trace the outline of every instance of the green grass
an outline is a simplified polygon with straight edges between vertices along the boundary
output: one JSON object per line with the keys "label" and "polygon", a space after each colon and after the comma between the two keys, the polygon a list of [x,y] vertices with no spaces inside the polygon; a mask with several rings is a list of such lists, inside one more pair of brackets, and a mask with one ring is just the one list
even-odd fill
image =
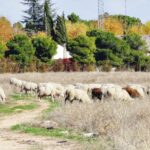
{"label": "green grass", "polygon": [[50,113],[56,109],[56,108],[60,107],[60,103],[57,101],[53,101],[55,102],[49,102],[49,107],[45,110],[43,112],[43,119],[47,119]]}
{"label": "green grass", "polygon": [[12,114],[17,112],[21,112],[25,110],[30,110],[34,109],[38,107],[38,105],[34,103],[29,103],[31,104],[19,105],[13,106],[10,104],[0,104],[0,115],[7,114],[5,115]]}
{"label": "green grass", "polygon": [[[23,133],[28,133],[38,136],[42,136],[55,137],[65,139],[73,140],[83,142],[87,141],[96,140],[93,138],[87,138],[83,136],[80,134],[78,134],[72,131],[73,130],[61,129],[54,129],[50,130],[43,128],[39,127],[35,127],[31,125],[27,124],[22,124],[20,125],[11,126],[13,127],[11,129],[14,131],[25,132]],[[66,132],[67,130],[68,134],[63,133]]]}
{"label": "green grass", "polygon": [[32,100],[32,99],[36,97],[30,94],[28,94],[20,93],[22,94],[16,93],[12,95],[11,94],[11,99],[15,101],[24,100]]}

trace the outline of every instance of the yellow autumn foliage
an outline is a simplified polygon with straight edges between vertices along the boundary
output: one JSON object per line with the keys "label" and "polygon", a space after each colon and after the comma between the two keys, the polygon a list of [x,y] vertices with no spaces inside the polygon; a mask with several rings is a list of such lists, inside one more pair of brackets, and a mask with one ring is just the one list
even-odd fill
{"label": "yellow autumn foliage", "polygon": [[135,33],[143,35],[144,31],[143,30],[144,26],[140,25],[134,25],[136,26],[132,26],[129,30],[128,32],[131,33]]}
{"label": "yellow autumn foliage", "polygon": [[69,21],[66,22],[67,33],[69,38],[72,39],[76,38],[77,37],[82,35],[86,35],[86,33],[89,29],[89,27],[83,23],[79,22],[75,23],[72,23]]}
{"label": "yellow autumn foliage", "polygon": [[2,41],[6,42],[13,37],[13,29],[10,22],[4,17],[0,17],[0,37]]}
{"label": "yellow autumn foliage", "polygon": [[124,31],[123,25],[118,19],[107,17],[109,18],[105,18],[104,23],[104,27],[105,31],[111,32],[117,35],[123,35]]}
{"label": "yellow autumn foliage", "polygon": [[143,27],[143,31],[145,35],[150,35],[150,21],[146,23]]}

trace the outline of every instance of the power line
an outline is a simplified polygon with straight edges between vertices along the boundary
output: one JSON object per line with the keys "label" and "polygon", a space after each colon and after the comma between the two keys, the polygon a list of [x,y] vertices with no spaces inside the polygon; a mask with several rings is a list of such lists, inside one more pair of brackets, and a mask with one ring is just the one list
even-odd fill
{"label": "power line", "polygon": [[98,0],[98,29],[99,29],[103,30],[104,28],[104,4],[103,0]]}

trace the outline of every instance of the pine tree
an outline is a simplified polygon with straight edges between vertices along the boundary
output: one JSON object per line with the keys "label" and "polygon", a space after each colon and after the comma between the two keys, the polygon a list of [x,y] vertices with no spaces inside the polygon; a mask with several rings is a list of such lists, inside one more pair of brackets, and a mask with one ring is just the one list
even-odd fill
{"label": "pine tree", "polygon": [[53,39],[54,36],[54,10],[52,9],[53,3],[52,5],[51,0],[45,0],[44,5],[44,32],[45,30],[47,34],[51,36],[52,36]]}
{"label": "pine tree", "polygon": [[26,26],[26,30],[30,33],[41,31],[43,30],[43,5],[41,5],[39,0],[24,0],[23,4],[28,6],[29,8],[25,11],[24,12],[28,15],[24,16],[24,18],[23,22],[24,22]]}
{"label": "pine tree", "polygon": [[58,44],[63,45],[66,43],[67,43],[67,34],[65,22],[65,18],[64,14],[61,16],[57,16],[56,24],[55,33],[55,40]]}

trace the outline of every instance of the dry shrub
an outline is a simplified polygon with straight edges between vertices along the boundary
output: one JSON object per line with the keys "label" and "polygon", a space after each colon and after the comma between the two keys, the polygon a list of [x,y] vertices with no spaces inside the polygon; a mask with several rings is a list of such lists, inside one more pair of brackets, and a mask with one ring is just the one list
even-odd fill
{"label": "dry shrub", "polygon": [[141,100],[137,100],[133,102],[126,102],[112,101],[92,104],[76,104],[63,106],[62,108],[59,108],[52,113],[49,117],[49,119],[51,119],[58,123],[61,127],[64,127],[73,129],[79,132],[94,132],[98,133],[100,137],[105,137],[109,139],[109,137],[114,144],[116,149],[121,150],[139,150],[144,149],[142,150],[150,149],[150,112],[149,105],[150,107],[150,102],[146,100],[140,101]]}

